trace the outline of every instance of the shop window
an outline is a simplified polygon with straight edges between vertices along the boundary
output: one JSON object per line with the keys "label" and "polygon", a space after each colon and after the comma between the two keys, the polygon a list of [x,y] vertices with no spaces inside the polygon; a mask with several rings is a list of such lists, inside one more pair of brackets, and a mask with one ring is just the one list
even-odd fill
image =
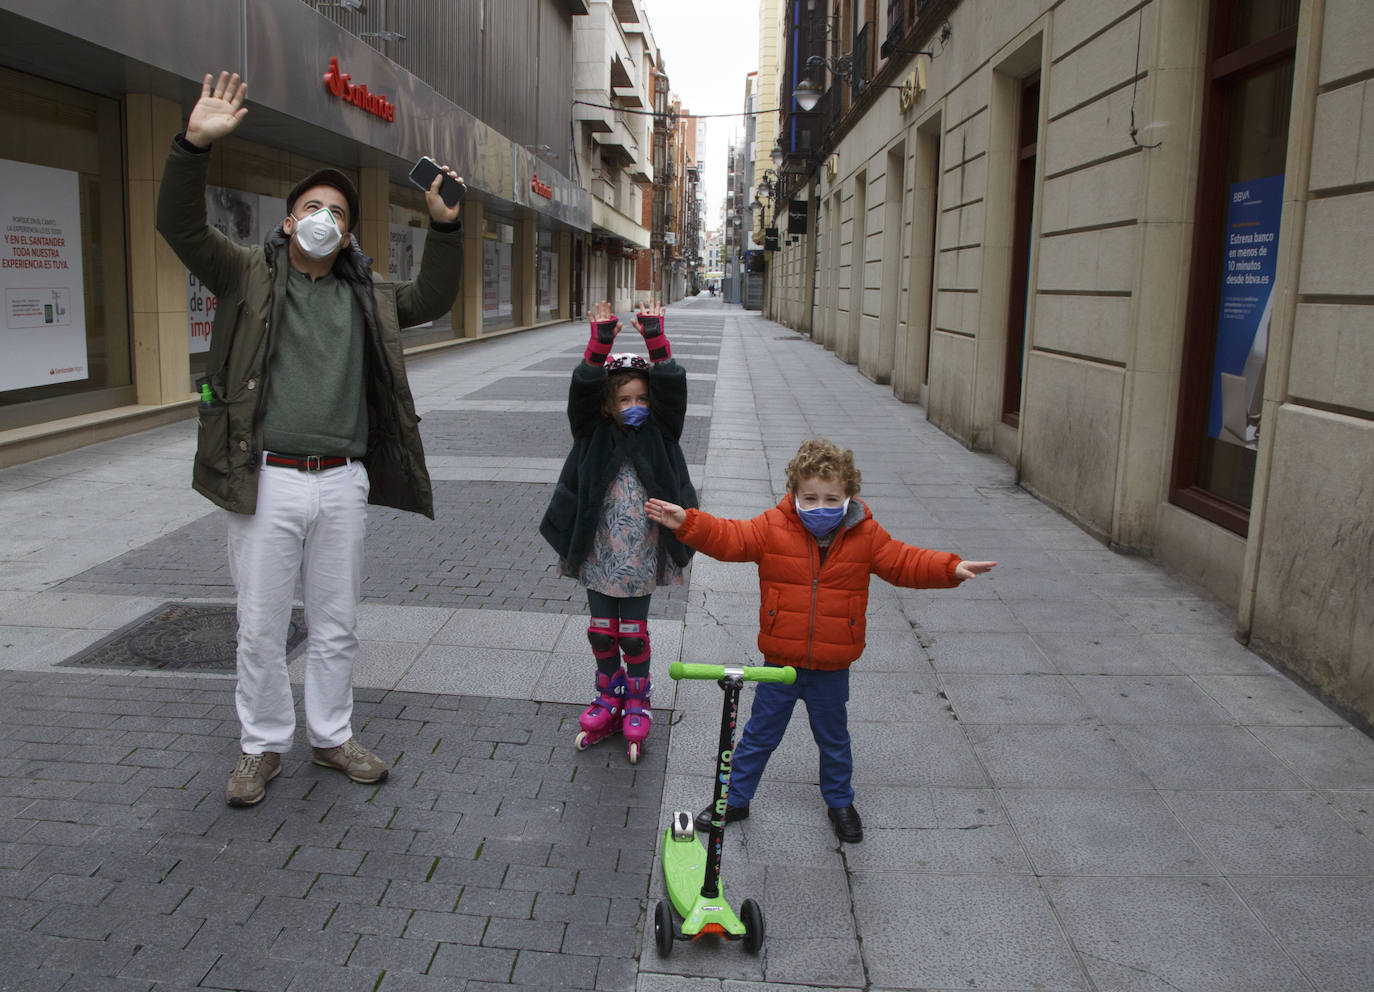
{"label": "shop window", "polygon": [[1210,28],[1195,230],[1171,494],[1172,502],[1243,535],[1247,529],[1259,438],[1265,427],[1261,415],[1270,317],[1275,294],[1275,262],[1278,252],[1299,0],[1213,0]]}
{"label": "shop window", "polygon": [[[425,241],[430,227],[430,219],[424,194],[416,188],[392,184],[389,190],[389,213],[388,278],[392,281],[407,281],[417,278],[423,257]],[[451,311],[429,322],[402,329],[402,346],[408,348],[437,341],[451,340],[454,336]]]}
{"label": "shop window", "polygon": [[553,232],[540,230],[537,234],[536,253],[536,304],[537,320],[542,321],[558,318],[559,314],[559,253],[553,249]]}
{"label": "shop window", "polygon": [[0,68],[0,86],[10,97],[0,107],[0,346],[0,430],[134,403],[126,276],[126,260],[120,108],[118,102]]}
{"label": "shop window", "polygon": [[483,249],[483,330],[487,331],[515,327],[515,313],[513,303],[513,255],[515,238],[513,225],[487,219],[484,232]]}

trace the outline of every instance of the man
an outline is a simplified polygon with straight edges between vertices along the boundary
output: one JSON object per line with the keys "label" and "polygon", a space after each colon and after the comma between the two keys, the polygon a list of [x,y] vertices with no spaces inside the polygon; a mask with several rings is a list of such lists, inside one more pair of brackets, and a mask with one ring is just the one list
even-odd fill
{"label": "man", "polygon": [[284,651],[295,580],[300,577],[309,636],[303,702],[313,761],[365,784],[385,780],[389,767],[353,737],[351,721],[366,502],[433,515],[432,494],[400,346],[400,328],[433,319],[450,310],[457,292],[461,252],[460,205],[447,206],[438,193],[447,166],[425,195],[432,222],[420,271],[413,283],[374,283],[369,263],[352,236],[359,209],[358,193],[348,177],[334,169],[320,169],[290,190],[284,222],[261,246],[240,247],[206,224],[205,189],[211,143],[233,132],[245,117],[246,83],[223,71],[216,80],[209,74],[183,134],[176,136],[166,164],[157,207],[157,228],[189,270],[219,297],[202,394],[193,487],[228,512],[228,558],[237,593],[238,632],[236,706],[241,725],[241,755],[229,779],[225,799],[234,808],[258,804],[292,742],[296,721]]}

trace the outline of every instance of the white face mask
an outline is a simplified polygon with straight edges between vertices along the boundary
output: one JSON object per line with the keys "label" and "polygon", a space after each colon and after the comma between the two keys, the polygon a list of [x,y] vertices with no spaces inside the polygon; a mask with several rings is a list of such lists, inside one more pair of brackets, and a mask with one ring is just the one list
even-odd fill
{"label": "white face mask", "polygon": [[295,241],[302,252],[312,259],[322,260],[334,253],[343,238],[331,210],[322,207],[304,218],[296,220]]}

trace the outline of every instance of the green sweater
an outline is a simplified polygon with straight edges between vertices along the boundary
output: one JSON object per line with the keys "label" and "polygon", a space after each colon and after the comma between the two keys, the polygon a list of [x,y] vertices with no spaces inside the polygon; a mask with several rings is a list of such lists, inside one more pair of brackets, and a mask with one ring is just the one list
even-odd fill
{"label": "green sweater", "polygon": [[264,400],[263,443],[266,450],[287,454],[362,457],[367,451],[368,421],[364,389],[364,319],[351,287],[331,272],[317,280],[291,267],[269,364],[269,387]]}

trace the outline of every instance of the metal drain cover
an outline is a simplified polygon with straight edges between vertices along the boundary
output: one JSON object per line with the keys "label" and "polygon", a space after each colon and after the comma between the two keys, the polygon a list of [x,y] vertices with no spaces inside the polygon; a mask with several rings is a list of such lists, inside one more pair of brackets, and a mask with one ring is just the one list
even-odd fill
{"label": "metal drain cover", "polygon": [[[59,664],[63,666],[89,666],[126,668],[216,670],[233,671],[236,666],[236,609],[235,605],[168,603]],[[286,651],[288,658],[304,643],[307,633],[302,609],[293,609],[287,632]]]}

